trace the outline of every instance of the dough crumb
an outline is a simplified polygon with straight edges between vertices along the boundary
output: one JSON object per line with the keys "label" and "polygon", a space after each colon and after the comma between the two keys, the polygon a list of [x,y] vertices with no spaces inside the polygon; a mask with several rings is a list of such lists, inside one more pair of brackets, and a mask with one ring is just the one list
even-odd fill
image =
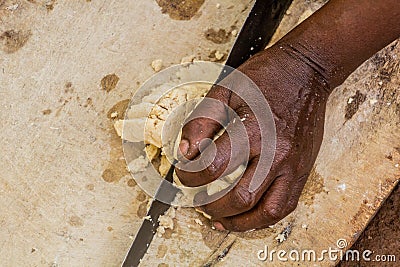
{"label": "dough crumb", "polygon": [[176,217],[176,209],[173,207],[169,207],[171,208],[167,211],[166,215],[173,219]]}
{"label": "dough crumb", "polygon": [[138,158],[131,161],[128,166],[128,170],[132,173],[137,173],[145,171],[145,169],[149,163],[147,159],[143,158],[145,157],[143,156],[138,157]]}
{"label": "dough crumb", "polygon": [[235,29],[231,31],[232,36],[236,37],[238,33],[239,32]]}
{"label": "dough crumb", "polygon": [[114,123],[114,128],[116,132],[118,135],[119,136],[121,137],[122,136],[123,126],[123,122],[125,121],[121,120],[119,120]]}
{"label": "dough crumb", "polygon": [[289,225],[285,227],[283,231],[279,234],[277,236],[275,239],[280,243],[281,243],[286,240],[287,240],[287,239],[290,234],[292,230],[292,227],[289,223]]}
{"label": "dough crumb", "polygon": [[169,170],[171,166],[170,162],[169,161],[165,155],[164,154],[161,158],[161,160],[159,168],[159,172],[162,177],[165,177]]}
{"label": "dough crumb", "polygon": [[153,221],[152,220],[152,219],[150,215],[148,215],[142,218],[145,220]]}
{"label": "dough crumb", "polygon": [[174,228],[174,224],[173,220],[170,216],[166,215],[161,215],[158,220],[159,224],[159,226],[157,229],[157,234],[160,238],[165,232],[165,229],[169,229],[173,230]]}
{"label": "dough crumb", "polygon": [[379,102],[377,99],[372,99],[369,101],[371,105],[373,105]]}
{"label": "dough crumb", "polygon": [[212,195],[221,191],[229,187],[230,184],[227,182],[223,180],[220,180],[218,179],[207,185],[207,193],[208,195]]}
{"label": "dough crumb", "polygon": [[183,57],[181,60],[181,64],[192,63],[195,58],[195,55],[188,55],[190,56]]}
{"label": "dough crumb", "polygon": [[218,4],[217,2],[216,7],[218,10],[221,6],[221,4],[219,3]]}
{"label": "dough crumb", "polygon": [[196,218],[195,220],[194,218],[195,223],[201,226],[203,226],[204,225],[200,219]]}
{"label": "dough crumb", "polygon": [[148,200],[146,207],[146,214],[149,212],[151,205],[153,201],[153,198],[150,197]]}
{"label": "dough crumb", "polygon": [[211,216],[199,209],[195,208],[195,211],[201,214],[206,218],[211,220]]}
{"label": "dough crumb", "polygon": [[278,235],[275,239],[280,243],[281,243],[286,240],[285,236],[282,234],[278,234]]}
{"label": "dough crumb", "polygon": [[118,112],[114,112],[110,114],[110,117],[114,119],[114,118],[118,117]]}
{"label": "dough crumb", "polygon": [[146,145],[145,152],[146,150],[147,156],[149,159],[151,161],[158,157],[160,153],[160,149],[157,147],[151,144],[147,144],[149,145]]}
{"label": "dough crumb", "polygon": [[162,237],[162,236],[165,232],[165,228],[160,226],[157,228],[157,235],[158,237]]}
{"label": "dough crumb", "polygon": [[18,9],[19,5],[17,2],[16,4],[6,7],[5,9],[9,11],[14,11]]}
{"label": "dough crumb", "polygon": [[215,57],[217,60],[221,60],[224,56],[225,54],[217,50],[215,53]]}
{"label": "dough crumb", "polygon": [[151,66],[155,72],[159,72],[163,67],[163,61],[160,59],[156,59],[158,60],[154,60],[151,64]]}
{"label": "dough crumb", "polygon": [[157,236],[160,237],[165,233],[165,229],[169,229],[173,230],[174,228],[174,224],[173,219],[174,219],[176,215],[176,211],[174,207],[170,207],[170,208],[166,213],[165,215],[161,215],[158,220],[159,224],[159,226],[157,229]]}

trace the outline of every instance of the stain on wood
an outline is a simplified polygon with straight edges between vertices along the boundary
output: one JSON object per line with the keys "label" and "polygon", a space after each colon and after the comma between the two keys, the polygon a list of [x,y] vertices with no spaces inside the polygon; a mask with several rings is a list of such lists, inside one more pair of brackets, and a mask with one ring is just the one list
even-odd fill
{"label": "stain on wood", "polygon": [[101,81],[101,88],[107,92],[109,92],[116,88],[117,85],[119,81],[119,77],[114,73],[113,74],[109,74],[103,77]]}
{"label": "stain on wood", "polygon": [[138,193],[136,197],[136,201],[137,200],[141,202],[145,201],[147,199],[147,195],[142,191],[138,192]]}
{"label": "stain on wood", "polygon": [[173,219],[174,223],[174,230],[172,229],[168,229],[170,228],[165,229],[165,233],[161,236],[165,239],[169,239],[171,238],[173,233],[174,233],[174,231],[177,227],[176,222],[177,224],[176,219]]}
{"label": "stain on wood", "polygon": [[52,11],[54,8],[57,1],[55,0],[49,0],[51,1],[47,1],[45,4],[45,8],[46,6],[47,11]]}
{"label": "stain on wood", "polygon": [[219,245],[213,252],[203,265],[205,267],[210,267],[215,265],[219,262],[223,261],[223,260],[227,255],[229,251],[230,251],[236,240],[236,236],[232,235],[226,235],[226,236]]}
{"label": "stain on wood", "polygon": [[131,178],[131,180],[130,178],[127,182],[127,186],[130,187],[135,187],[137,184],[135,180]]}
{"label": "stain on wood", "polygon": [[230,234],[234,235],[243,239],[250,240],[261,239],[265,239],[271,236],[272,235],[277,233],[276,229],[274,228],[266,228],[264,229],[263,229],[255,231],[242,232],[238,232],[230,233]]}
{"label": "stain on wood", "polygon": [[147,202],[142,202],[139,206],[137,210],[137,216],[142,219],[143,218],[146,216],[147,212]]}
{"label": "stain on wood", "polygon": [[157,256],[156,254],[157,258],[163,258],[166,254],[168,250],[168,247],[166,245],[162,244],[159,247],[158,245]]}
{"label": "stain on wood", "polygon": [[216,44],[223,44],[229,42],[231,38],[231,34],[224,29],[220,29],[216,30],[212,28],[209,28],[204,34],[206,39]]}
{"label": "stain on wood", "polygon": [[205,245],[210,248],[213,249],[219,245],[226,237],[228,234],[228,232],[221,232],[210,228],[210,225],[206,225],[206,227],[202,227],[201,230],[202,239]]}
{"label": "stain on wood", "polygon": [[95,187],[94,184],[88,184],[84,187],[88,190],[91,191],[93,191]]}
{"label": "stain on wood", "polygon": [[346,120],[350,120],[355,114],[358,110],[361,104],[365,102],[366,98],[366,95],[361,93],[359,90],[357,90],[354,96],[351,97],[348,101],[345,112],[345,118]]}
{"label": "stain on wood", "polygon": [[2,42],[2,44],[1,49],[5,52],[10,54],[16,52],[25,45],[31,36],[31,31],[15,30],[7,30],[0,35],[0,42]]}
{"label": "stain on wood", "polygon": [[171,19],[178,20],[189,20],[193,18],[198,12],[200,8],[206,0],[156,0],[157,4],[161,7],[161,12],[164,13],[168,14]]}
{"label": "stain on wood", "polygon": [[106,164],[106,167],[103,172],[102,175],[103,180],[109,183],[117,182],[123,177],[129,174],[127,169],[126,162],[124,158],[122,144],[120,137],[116,133],[112,126],[111,126],[109,130],[111,136],[110,140],[110,144],[111,148],[110,150],[109,159]]}
{"label": "stain on wood", "polygon": [[[128,108],[130,101],[130,99],[126,99],[121,101],[120,101],[113,106],[107,113],[107,118],[112,119],[118,120],[119,119],[124,119],[126,109]],[[111,116],[114,114],[116,114],[116,116]]]}
{"label": "stain on wood", "polygon": [[74,215],[70,217],[68,222],[71,226],[75,227],[79,227],[83,226],[84,222],[83,222],[82,218],[81,218],[78,216]]}
{"label": "stain on wood", "polygon": [[50,115],[52,111],[51,109],[46,109],[42,111],[42,114],[45,115]]}
{"label": "stain on wood", "polygon": [[324,188],[324,181],[323,177],[316,172],[314,168],[310,174],[304,188],[300,197],[299,202],[301,202],[308,206],[312,205],[314,203],[315,195],[316,195],[323,192],[327,192]]}
{"label": "stain on wood", "polygon": [[[373,201],[369,204],[368,200],[363,200],[363,202],[360,206],[357,212],[351,219],[349,223],[355,228],[355,230],[361,226],[366,224],[370,220],[371,216],[375,214],[378,208],[381,204],[385,197],[381,196],[375,196]],[[398,180],[394,179],[393,180],[389,179],[386,179],[380,186],[380,190],[383,192],[390,193],[391,191],[395,186],[398,182]]]}
{"label": "stain on wood", "polygon": [[66,81],[65,86],[64,92],[67,93],[73,93],[74,91],[72,87],[72,83],[71,82],[67,82]]}

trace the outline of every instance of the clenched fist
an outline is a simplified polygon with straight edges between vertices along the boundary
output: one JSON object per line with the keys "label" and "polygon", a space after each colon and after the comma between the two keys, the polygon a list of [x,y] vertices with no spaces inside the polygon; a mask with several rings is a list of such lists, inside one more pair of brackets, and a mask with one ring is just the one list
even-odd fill
{"label": "clenched fist", "polygon": [[[224,81],[234,92],[222,86],[213,86],[207,97],[218,101],[201,103],[192,114],[196,118],[187,122],[183,129],[180,150],[183,159],[177,169],[177,175],[186,186],[197,186],[206,184],[232,171],[242,163],[244,149],[248,149],[246,156],[247,167],[243,175],[234,187],[217,200],[209,202],[203,200],[209,196],[203,192],[196,196],[198,203],[209,203],[200,207],[211,216],[217,229],[224,230],[243,231],[266,227],[279,221],[295,209],[300,195],[317,156],[323,137],[324,116],[327,99],[332,89],[339,85],[360,65],[375,53],[400,36],[400,1],[392,0],[381,1],[361,0],[332,0],[270,48],[257,54],[238,68],[256,84],[261,92],[249,91],[247,84],[228,76]],[[254,114],[252,107],[265,104],[266,100],[269,105],[275,126],[276,144],[273,159],[269,162],[263,158],[263,152],[269,138],[273,138],[262,126],[271,114]],[[233,113],[237,114],[243,122],[245,130],[240,136],[235,135],[238,124],[234,122]],[[197,160],[206,167],[194,172],[185,167]],[[227,125],[227,131],[213,143],[209,143],[220,130],[222,125]],[[261,181],[254,189],[252,181],[254,176],[261,177]],[[210,157],[202,157],[210,151],[213,144],[216,152]],[[247,93],[246,99],[240,97],[243,93]]]}
{"label": "clenched fist", "polygon": [[[177,168],[177,173],[182,183],[188,186],[197,186],[206,184],[218,178],[225,172],[229,173],[243,163],[236,160],[249,145],[248,165],[245,172],[236,185],[223,196],[217,200],[201,207],[207,214],[211,215],[217,228],[241,231],[266,227],[279,221],[295,209],[302,190],[315,160],[322,141],[325,105],[329,92],[327,85],[322,76],[304,61],[303,57],[291,48],[275,46],[254,56],[238,69],[252,80],[258,87],[265,99],[260,99],[259,94],[251,95],[244,100],[239,96],[241,92],[248,89],[246,84],[228,76],[226,82],[233,90],[220,86],[213,87],[206,97],[217,100],[199,105],[192,115],[198,118],[189,120],[183,129],[180,150],[183,156],[189,160],[199,158],[202,150],[206,153],[208,149],[202,149],[203,140],[210,140],[219,132],[223,123],[230,122],[226,132],[215,141],[216,151],[212,161],[202,170],[195,172],[188,171],[184,166]],[[249,188],[256,169],[269,164],[261,156],[263,138],[276,138],[276,151],[271,168],[265,171],[262,182],[255,189]],[[248,102],[264,104],[265,100],[269,103],[275,123],[276,137],[262,136],[260,121],[264,114],[259,114],[258,120]],[[247,135],[235,138],[234,118],[227,107],[231,109],[242,119]],[[205,202],[206,194],[202,193],[196,199],[203,198],[201,202]],[[248,142],[244,142],[242,147],[239,143],[241,138],[248,138]],[[213,114],[208,117],[201,114]]]}

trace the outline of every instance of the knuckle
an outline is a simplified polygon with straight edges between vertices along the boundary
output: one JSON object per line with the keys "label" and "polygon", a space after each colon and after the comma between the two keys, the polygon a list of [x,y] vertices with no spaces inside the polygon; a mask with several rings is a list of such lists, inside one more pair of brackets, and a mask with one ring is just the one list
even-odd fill
{"label": "knuckle", "polygon": [[210,153],[206,154],[205,152],[202,157],[202,166],[204,171],[205,169],[205,174],[213,180],[220,178],[220,177],[226,169],[225,164],[225,159],[224,157],[220,155],[216,155],[214,159],[213,157],[215,156]]}
{"label": "knuckle", "polygon": [[267,206],[263,209],[262,210],[262,217],[273,222],[275,222],[281,220],[284,216],[284,210],[281,204],[274,204],[272,205]]}
{"label": "knuckle", "polygon": [[289,214],[293,212],[297,207],[298,206],[298,202],[291,202],[288,204],[287,211],[286,213]]}
{"label": "knuckle", "polygon": [[236,210],[245,211],[250,210],[256,203],[254,194],[250,192],[249,191],[248,189],[242,186],[237,186],[233,189],[232,200],[233,206]]}
{"label": "knuckle", "polygon": [[242,231],[241,227],[235,224],[233,225],[231,225],[229,230],[235,232],[242,232]]}
{"label": "knuckle", "polygon": [[206,166],[205,169],[208,176],[208,177],[217,178],[218,178],[217,175],[218,177],[219,170],[215,165],[214,163],[208,164],[206,163],[208,162],[205,162],[202,164]]}
{"label": "knuckle", "polygon": [[227,230],[235,232],[241,232],[242,230],[242,228],[237,221],[233,220],[228,220],[230,221],[225,221],[223,224],[226,230]]}

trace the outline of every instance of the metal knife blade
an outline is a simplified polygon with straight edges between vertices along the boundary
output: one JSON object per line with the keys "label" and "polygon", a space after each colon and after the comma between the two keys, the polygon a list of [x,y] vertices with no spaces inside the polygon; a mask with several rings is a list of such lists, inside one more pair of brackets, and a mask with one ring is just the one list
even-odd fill
{"label": "metal knife blade", "polygon": [[[253,55],[264,49],[271,39],[283,16],[293,0],[256,0],[232,48],[225,64],[233,69],[238,67]],[[141,260],[144,256],[156,232],[159,225],[158,218],[162,215],[169,209],[170,205],[159,201],[157,197],[161,195],[167,196],[171,203],[179,190],[171,185],[173,179],[174,163],[158,189],[155,197],[147,214],[152,220],[144,220],[122,265],[124,267],[129,267],[138,266]],[[229,74],[229,70],[224,68],[218,78],[216,83],[220,81]],[[167,199],[165,196],[163,199]]]}
{"label": "metal knife blade", "polygon": [[154,199],[147,214],[150,218],[144,220],[124,261],[122,265],[124,267],[138,266],[141,260],[145,254],[156,232],[159,225],[158,218],[166,212],[169,208],[170,204],[165,203],[158,200],[162,193],[162,198],[170,201],[171,202],[173,201],[176,195],[179,190],[176,187],[172,186],[174,168],[171,167],[168,172],[165,178],[158,189]]}

